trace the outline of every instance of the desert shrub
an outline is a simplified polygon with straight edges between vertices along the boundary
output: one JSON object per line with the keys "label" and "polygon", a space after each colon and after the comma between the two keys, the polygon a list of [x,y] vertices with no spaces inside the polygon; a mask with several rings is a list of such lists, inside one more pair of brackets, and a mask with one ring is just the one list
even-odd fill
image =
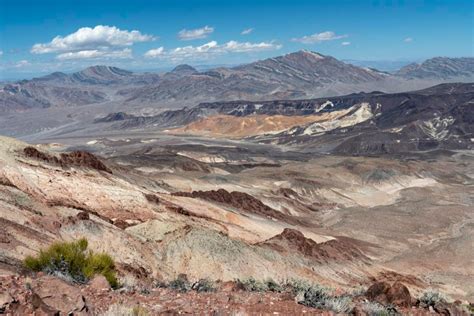
{"label": "desert shrub", "polygon": [[265,285],[268,291],[277,292],[281,292],[283,291],[283,287],[275,281],[274,280],[270,278],[265,281]]}
{"label": "desert shrub", "polygon": [[186,292],[190,290],[191,289],[191,285],[188,280],[186,275],[182,274],[179,274],[177,278],[169,283],[168,287],[172,289],[176,290],[180,292]]}
{"label": "desert shrub", "polygon": [[398,315],[398,314],[395,308],[389,305],[390,306],[385,306],[377,302],[364,302],[361,307],[368,315],[369,316],[391,316]]}
{"label": "desert shrub", "polygon": [[84,237],[78,240],[70,242],[54,242],[51,246],[44,250],[40,250],[39,256],[27,256],[24,260],[24,265],[29,269],[35,271],[43,271],[46,273],[59,276],[78,283],[85,283],[96,274],[100,274],[104,276],[112,287],[117,287],[118,283],[115,272],[115,265],[113,260],[108,254],[102,253],[95,253],[91,251],[87,251],[88,243]]}
{"label": "desert shrub", "polygon": [[302,298],[300,301],[301,304],[311,307],[324,309],[328,308],[325,305],[326,302],[330,297],[326,288],[324,288],[318,285],[311,285],[298,294],[302,294]]}
{"label": "desert shrub", "polygon": [[311,286],[308,282],[303,280],[297,279],[290,279],[289,281],[288,279],[284,285],[285,288],[290,290],[294,295],[296,295],[303,292],[308,288]]}
{"label": "desert shrub", "polygon": [[432,289],[427,289],[422,295],[419,300],[420,300],[420,304],[422,307],[427,308],[430,306],[434,306],[436,303],[440,303],[447,302],[447,298],[444,295],[437,291]]}
{"label": "desert shrub", "polygon": [[146,309],[140,306],[130,307],[125,305],[119,304],[114,304],[110,306],[109,306],[108,310],[100,315],[103,316],[148,316],[149,314]]}
{"label": "desert shrub", "polygon": [[350,294],[354,297],[356,297],[361,296],[366,294],[368,288],[361,286],[358,287],[353,289],[352,290]]}
{"label": "desert shrub", "polygon": [[251,277],[251,278],[246,279],[242,280],[236,280],[236,283],[240,285],[245,291],[256,292],[260,292],[267,291],[268,289],[266,285],[266,284]]}
{"label": "desert shrub", "polygon": [[209,279],[205,278],[206,279],[201,279],[193,284],[192,289],[198,292],[213,292],[216,290],[214,282]]}
{"label": "desert shrub", "polygon": [[88,256],[86,260],[85,265],[83,268],[83,272],[87,278],[92,278],[95,274],[100,274],[104,276],[112,287],[115,288],[118,286],[118,281],[116,277],[115,270],[115,265],[113,260],[108,254],[102,253],[97,253],[89,252]]}
{"label": "desert shrub", "polygon": [[324,301],[323,307],[324,305],[326,309],[327,309],[335,312],[339,314],[342,313],[346,314],[350,312],[351,311],[353,307],[352,298],[348,296],[328,296]]}
{"label": "desert shrub", "polygon": [[286,283],[286,288],[292,291],[295,296],[298,303],[310,307],[333,311],[337,313],[349,313],[353,307],[351,296],[335,296],[332,290],[319,285],[311,284],[302,280],[291,280]]}

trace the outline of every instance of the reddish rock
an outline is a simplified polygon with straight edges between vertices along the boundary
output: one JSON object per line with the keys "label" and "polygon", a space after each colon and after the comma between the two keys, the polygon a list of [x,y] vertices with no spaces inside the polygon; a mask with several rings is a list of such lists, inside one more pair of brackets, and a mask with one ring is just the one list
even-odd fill
{"label": "reddish rock", "polygon": [[383,281],[381,282],[377,282],[370,286],[366,293],[366,295],[369,300],[378,302],[381,304],[393,304],[400,307],[410,307],[412,304],[412,298],[410,293],[408,289],[405,285],[400,282],[396,282],[392,285],[387,282]]}
{"label": "reddish rock", "polygon": [[160,204],[160,200],[158,196],[154,194],[144,194],[144,195],[147,200],[148,201],[152,203],[159,204]]}
{"label": "reddish rock", "polygon": [[397,306],[406,307],[410,307],[412,304],[412,298],[410,293],[407,287],[400,282],[396,282],[396,283],[392,285],[386,293],[387,298],[390,303],[395,305]]}
{"label": "reddish rock", "polygon": [[355,259],[362,260],[369,260],[358,248],[355,244],[355,242],[347,238],[336,239],[321,243],[317,243],[313,240],[304,236],[300,231],[293,229],[285,228],[282,233],[275,236],[259,244],[261,246],[266,246],[271,248],[280,252],[296,252],[300,255],[304,255],[313,259],[320,263],[334,261],[340,262],[345,261],[350,261]]}
{"label": "reddish rock", "polygon": [[244,288],[239,287],[240,283],[238,283],[231,281],[225,281],[227,282],[223,282],[220,286],[220,290],[224,292],[230,292],[237,291],[242,289]]}
{"label": "reddish rock", "polygon": [[71,165],[75,165],[95,169],[100,171],[104,171],[110,173],[112,173],[110,169],[105,166],[96,156],[88,152],[84,151],[76,151],[69,153],[60,153],[61,160],[61,164],[65,166]]}
{"label": "reddish rock", "polygon": [[113,225],[114,225],[119,228],[123,230],[131,226],[132,226],[132,225],[128,223],[124,220],[120,219],[116,219],[118,220],[113,221]]}
{"label": "reddish rock", "polygon": [[110,285],[105,277],[101,275],[96,275],[89,283],[89,285],[90,289],[91,289],[98,292],[103,291],[108,291],[111,289]]}
{"label": "reddish rock", "polygon": [[6,292],[0,293],[0,314],[5,310],[7,306],[15,301],[14,299],[9,292],[5,291]]}
{"label": "reddish rock", "polygon": [[52,276],[45,276],[35,280],[32,285],[32,290],[47,306],[64,314],[74,313],[74,315],[89,315],[89,308],[86,303],[85,297],[83,296],[79,287],[72,285]]}
{"label": "reddish rock", "polygon": [[173,193],[173,195],[178,196],[197,198],[228,205],[246,212],[277,219],[293,223],[299,223],[298,220],[292,217],[275,210],[249,194],[242,192],[235,191],[229,192],[224,189],[220,189],[216,190],[204,191],[180,192]]}
{"label": "reddish rock", "polygon": [[101,171],[112,173],[110,169],[106,167],[104,163],[101,162],[99,158],[92,154],[88,152],[84,151],[74,151],[70,153],[61,153],[59,158],[53,155],[48,154],[40,151],[33,147],[29,146],[24,148],[23,152],[26,157],[35,159],[50,163],[59,165],[63,167],[67,167],[72,165],[77,166],[95,169]]}
{"label": "reddish rock", "polygon": [[351,312],[351,315],[358,316],[365,316],[369,315],[358,305],[354,307]]}
{"label": "reddish rock", "polygon": [[82,211],[80,212],[76,215],[76,217],[77,219],[82,220],[89,220],[89,214],[87,212],[83,211]]}
{"label": "reddish rock", "polygon": [[35,312],[35,315],[53,315],[58,316],[60,315],[60,311],[46,304],[37,293],[33,293],[30,299],[31,304]]}
{"label": "reddish rock", "polygon": [[378,302],[382,304],[386,304],[388,303],[388,299],[386,294],[389,290],[391,287],[389,283],[384,281],[380,282],[377,282],[370,286],[367,291],[366,295],[369,300]]}

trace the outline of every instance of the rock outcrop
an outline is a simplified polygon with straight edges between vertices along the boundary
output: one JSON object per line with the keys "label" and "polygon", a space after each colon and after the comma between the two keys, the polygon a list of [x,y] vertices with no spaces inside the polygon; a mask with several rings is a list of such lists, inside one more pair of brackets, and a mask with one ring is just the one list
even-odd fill
{"label": "rock outcrop", "polygon": [[392,304],[396,306],[404,307],[408,307],[412,306],[413,300],[411,296],[410,292],[406,286],[400,282],[396,282],[391,285],[390,283],[382,281],[383,282],[377,282],[370,286],[366,293],[367,298],[371,300],[379,303],[384,305],[388,304]]}
{"label": "rock outcrop", "polygon": [[45,162],[59,165],[62,167],[66,167],[75,166],[89,168],[94,169],[100,171],[104,171],[108,173],[112,173],[112,171],[98,158],[94,155],[88,152],[84,151],[75,151],[68,153],[61,153],[59,158],[56,156],[42,152],[35,148],[30,146],[24,148],[23,152],[26,157],[31,158],[37,159]]}
{"label": "rock outcrop", "polygon": [[271,248],[283,253],[294,253],[305,256],[320,263],[358,261],[369,261],[368,257],[356,246],[356,242],[348,238],[335,239],[320,243],[317,243],[313,240],[304,236],[304,234],[299,231],[294,229],[286,228],[282,233],[271,238],[259,244],[259,245]]}

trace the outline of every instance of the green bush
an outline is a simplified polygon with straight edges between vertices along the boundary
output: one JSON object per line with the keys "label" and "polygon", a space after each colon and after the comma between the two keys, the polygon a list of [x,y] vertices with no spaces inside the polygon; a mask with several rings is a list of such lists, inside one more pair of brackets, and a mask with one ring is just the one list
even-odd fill
{"label": "green bush", "polygon": [[104,276],[112,287],[117,287],[118,283],[115,271],[115,265],[113,260],[108,254],[102,253],[95,253],[91,251],[87,251],[88,243],[85,237],[72,242],[55,242],[45,250],[41,250],[37,257],[27,256],[24,260],[24,265],[29,269],[35,271],[43,271],[49,274],[60,275],[79,283],[85,283],[95,275],[100,274]]}

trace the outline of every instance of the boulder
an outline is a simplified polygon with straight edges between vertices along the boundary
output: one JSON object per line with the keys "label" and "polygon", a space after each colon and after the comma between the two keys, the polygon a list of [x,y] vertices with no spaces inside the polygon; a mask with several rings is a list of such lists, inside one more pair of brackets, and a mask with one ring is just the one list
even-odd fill
{"label": "boulder", "polygon": [[98,292],[103,291],[108,291],[111,289],[110,285],[107,280],[103,275],[96,275],[89,283],[89,287],[94,290]]}
{"label": "boulder", "polygon": [[441,302],[436,302],[433,308],[435,312],[441,315],[447,315],[445,316],[456,315],[470,315],[459,306],[445,302],[439,301]]}
{"label": "boulder", "polygon": [[367,291],[366,295],[369,300],[378,302],[382,304],[386,304],[389,303],[386,294],[389,290],[391,287],[389,283],[384,281],[380,282],[377,282],[370,286]]}
{"label": "boulder", "polygon": [[90,315],[90,308],[87,306],[85,297],[82,294],[80,288],[66,282],[53,276],[43,276],[42,278],[36,279],[32,285],[32,291],[38,296],[34,298],[38,302],[39,306],[43,306],[43,303],[48,306],[51,310],[56,310],[63,314],[67,315],[71,313],[75,315]]}
{"label": "boulder", "polygon": [[356,316],[367,316],[368,314],[364,311],[362,307],[358,305],[357,305],[352,309],[351,314],[351,315]]}
{"label": "boulder", "polygon": [[387,282],[383,281],[381,282],[377,282],[370,286],[366,293],[366,296],[369,300],[377,302],[384,305],[391,304],[401,307],[408,307],[412,306],[412,298],[410,293],[408,289],[405,285],[398,281],[391,285]]}
{"label": "boulder", "polygon": [[406,307],[410,307],[412,304],[412,298],[410,293],[408,289],[405,285],[400,282],[396,282],[390,287],[386,293],[387,298],[389,303],[393,304],[397,306]]}
{"label": "boulder", "polygon": [[9,294],[11,293],[4,291],[6,292],[0,293],[0,314],[3,313],[8,305],[14,302],[14,298]]}

